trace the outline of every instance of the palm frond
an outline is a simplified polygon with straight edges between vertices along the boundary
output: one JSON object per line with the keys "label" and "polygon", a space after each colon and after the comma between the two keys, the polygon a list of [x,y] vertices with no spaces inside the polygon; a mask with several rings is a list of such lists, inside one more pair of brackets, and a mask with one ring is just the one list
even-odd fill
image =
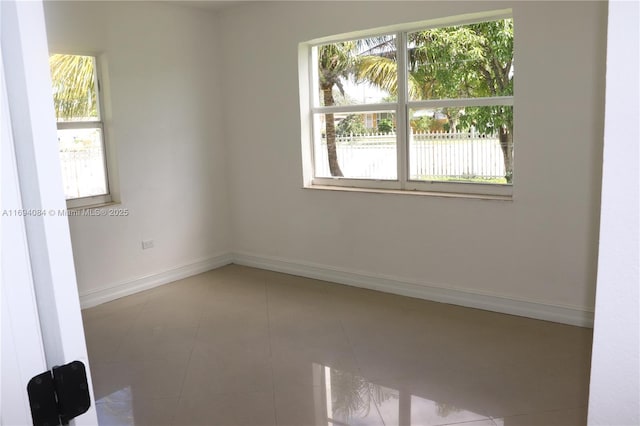
{"label": "palm frond", "polygon": [[397,94],[397,65],[396,61],[390,58],[379,56],[372,55],[360,57],[356,69],[355,75],[358,82],[368,82],[381,89],[393,94]]}
{"label": "palm frond", "polygon": [[57,54],[52,54],[49,59],[53,89],[53,93],[56,116],[58,120],[76,120],[97,117],[97,98],[95,84],[95,58],[88,56]]}

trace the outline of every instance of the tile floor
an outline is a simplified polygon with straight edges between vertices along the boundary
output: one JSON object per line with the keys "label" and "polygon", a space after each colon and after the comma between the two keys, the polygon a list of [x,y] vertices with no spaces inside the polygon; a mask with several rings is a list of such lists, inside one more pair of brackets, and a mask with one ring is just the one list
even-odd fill
{"label": "tile floor", "polygon": [[591,330],[391,295],[277,273],[231,265],[83,311],[97,409],[101,425],[338,425],[441,425],[462,424],[466,426],[585,425],[590,361]]}

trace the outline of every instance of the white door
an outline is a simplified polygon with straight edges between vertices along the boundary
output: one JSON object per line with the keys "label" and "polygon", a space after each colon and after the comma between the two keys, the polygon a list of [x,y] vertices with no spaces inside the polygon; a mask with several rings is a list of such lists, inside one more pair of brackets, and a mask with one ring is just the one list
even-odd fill
{"label": "white door", "polygon": [[[0,424],[5,425],[28,425],[32,423],[26,389],[28,381],[34,376],[55,366],[78,360],[85,364],[91,382],[72,255],[67,218],[62,213],[66,209],[62,186],[48,64],[48,55],[42,2],[4,0],[0,2],[1,56],[0,62],[1,212],[1,244],[2,354]],[[94,406],[71,423],[77,425],[94,425],[98,423]]]}
{"label": "white door", "polygon": [[2,243],[0,250],[1,256],[2,285],[1,289],[2,308],[2,410],[0,414],[2,425],[28,424],[30,417],[29,406],[25,392],[18,392],[30,378],[46,370],[46,365],[42,343],[30,265],[23,216],[9,215],[22,209],[18,185],[17,175],[6,93],[6,86],[3,70],[0,70],[2,96],[1,163],[1,203],[3,215],[1,219]]}

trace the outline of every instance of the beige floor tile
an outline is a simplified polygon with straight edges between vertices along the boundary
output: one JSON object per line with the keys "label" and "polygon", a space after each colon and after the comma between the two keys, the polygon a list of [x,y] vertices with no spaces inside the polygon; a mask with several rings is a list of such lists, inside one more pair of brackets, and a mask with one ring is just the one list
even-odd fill
{"label": "beige floor tile", "polygon": [[302,388],[306,387],[311,388],[319,385],[318,370],[327,367],[352,372],[356,375],[360,373],[353,357],[349,354],[345,354],[333,353],[331,357],[321,358],[315,353],[307,351],[296,351],[294,352],[280,352],[274,354],[271,361],[274,381],[274,388],[276,391],[293,387]]}
{"label": "beige floor tile", "polygon": [[430,399],[429,397],[412,394],[401,387],[397,389],[385,387],[375,384],[382,389],[381,393],[383,396],[378,403],[381,415],[387,425],[409,424],[414,425],[428,425],[433,426],[476,421],[491,420],[484,413],[473,411],[473,409],[464,405],[456,405],[449,403]]}
{"label": "beige floor tile", "polygon": [[103,403],[97,403],[95,408],[98,416],[98,421],[101,426],[131,426],[135,425],[137,420],[133,414],[133,408],[131,405],[131,401],[110,401]]}
{"label": "beige floor tile", "polygon": [[326,415],[326,403],[324,403],[326,396],[323,390],[320,386],[290,386],[275,391],[275,408],[276,424],[279,426],[298,426],[302,425],[317,426],[326,426],[328,423]]}
{"label": "beige floor tile", "polygon": [[260,392],[269,392],[273,390],[273,380],[271,363],[268,357],[261,358],[247,357],[230,357],[218,347],[202,344],[197,344],[191,356],[187,369],[182,394],[185,398],[198,396],[199,394],[214,395],[233,393]]}
{"label": "beige floor tile", "polygon": [[218,285],[209,289],[202,301],[202,321],[212,320],[216,322],[222,317],[237,318],[254,317],[262,319],[266,321],[267,309],[267,302],[266,289],[264,283],[258,283],[246,285],[240,281],[237,283],[226,283]]}
{"label": "beige floor tile", "polygon": [[203,425],[210,426],[214,425],[225,426],[271,426],[276,424],[273,392],[258,392],[256,393],[245,393],[214,395],[201,394],[181,398],[174,421],[174,425]]}
{"label": "beige floor tile", "polygon": [[89,309],[84,309],[82,312],[83,319],[85,323],[94,319],[100,319],[115,313],[125,315],[127,315],[131,312],[139,312],[141,308],[145,305],[150,295],[146,292],[141,292],[132,295],[114,300]]}
{"label": "beige floor tile", "polygon": [[585,424],[587,400],[590,362],[591,330],[408,298],[245,267],[231,265],[83,311],[84,322],[97,406],[104,424],[255,425],[326,425],[329,417],[354,425],[393,424],[432,425],[457,424],[472,426],[572,425]]}
{"label": "beige floor tile", "polygon": [[497,426],[583,426],[587,424],[587,407],[580,408],[557,410],[502,418],[494,420]]}
{"label": "beige floor tile", "polygon": [[94,362],[109,362],[113,360],[119,348],[139,314],[139,309],[135,307],[131,307],[87,320],[84,320],[85,337],[90,359]]}
{"label": "beige floor tile", "polygon": [[[492,425],[492,421],[484,414],[470,411],[462,407],[438,402],[417,396],[400,389],[390,388],[368,380],[362,376],[338,369],[322,367],[314,372],[316,378],[314,386],[291,386],[275,390],[276,414],[278,425],[327,425],[329,418],[346,424],[361,425],[397,425],[401,424],[424,425],[439,425],[486,420]],[[327,406],[327,400],[331,400],[331,406]],[[328,373],[330,381],[325,383]]]}
{"label": "beige floor tile", "polygon": [[318,362],[330,362],[338,358],[352,357],[353,353],[349,340],[340,321],[334,317],[325,315],[314,309],[308,309],[295,312],[290,311],[286,314],[269,309],[269,333],[272,353],[276,356],[285,356],[293,354],[300,354],[305,357],[314,359]]}
{"label": "beige floor tile", "polygon": [[232,323],[227,326],[204,326],[199,328],[196,337],[197,345],[206,346],[219,357],[225,359],[232,359],[247,362],[255,362],[269,359],[271,355],[271,349],[269,340],[268,327],[266,323],[261,321],[251,321],[245,322],[239,319],[237,323]]}
{"label": "beige floor tile", "polygon": [[149,329],[133,329],[125,336],[112,360],[118,362],[132,361],[145,362],[151,360],[175,360],[178,362],[187,362],[196,341],[196,337],[197,327],[181,328],[168,328],[164,326],[156,326]]}
{"label": "beige floor tile", "polygon": [[179,398],[186,373],[187,363],[183,360],[146,360],[137,362],[132,360],[127,362],[100,364],[91,364],[92,378],[96,402],[106,397],[111,401],[124,398],[127,394],[136,399]]}
{"label": "beige floor tile", "polygon": [[282,274],[278,274],[278,276],[271,276],[266,279],[268,294],[270,303],[279,303],[285,306],[289,305],[318,306],[327,307],[332,300],[326,282],[300,277]]}
{"label": "beige floor tile", "polygon": [[91,371],[95,402],[109,404],[118,402],[131,400],[132,396],[133,378],[133,373],[135,366],[127,363],[97,363],[90,360],[91,364]]}
{"label": "beige floor tile", "polygon": [[252,288],[258,285],[264,285],[267,277],[273,272],[237,265],[229,265],[214,271],[215,275],[215,284],[232,285],[238,288]]}
{"label": "beige floor tile", "polygon": [[198,327],[203,310],[188,303],[171,302],[170,300],[162,300],[146,305],[133,323],[133,329],[143,331],[147,331],[159,327],[167,329],[174,328],[181,328]]}
{"label": "beige floor tile", "polygon": [[151,399],[121,400],[96,403],[96,409],[98,416],[98,421],[101,426],[120,426],[139,425],[168,426],[173,424],[173,420],[178,404],[178,398],[161,398],[157,399]]}
{"label": "beige floor tile", "polygon": [[218,328],[244,324],[249,325],[253,325],[252,321],[259,321],[266,324],[268,318],[267,314],[268,310],[267,303],[266,292],[263,288],[258,288],[250,291],[242,290],[231,289],[219,290],[210,290],[206,296],[206,305],[202,311],[200,320],[203,327],[211,326]]}
{"label": "beige floor tile", "polygon": [[133,406],[133,410],[135,422],[136,425],[146,425],[161,426],[174,424],[174,418],[178,408],[178,404],[179,400],[176,398],[159,398],[157,399],[144,399],[134,400]]}

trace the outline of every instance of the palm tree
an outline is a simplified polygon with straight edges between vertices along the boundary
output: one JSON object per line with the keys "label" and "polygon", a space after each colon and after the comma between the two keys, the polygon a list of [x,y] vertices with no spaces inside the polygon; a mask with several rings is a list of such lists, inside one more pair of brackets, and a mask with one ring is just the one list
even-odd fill
{"label": "palm tree", "polygon": [[54,106],[57,119],[65,121],[92,118],[97,118],[97,100],[95,84],[95,61],[93,57],[89,56],[58,54],[52,54],[49,59],[53,89]]}
{"label": "palm tree", "polygon": [[[318,54],[319,87],[322,93],[323,106],[335,106],[334,87],[344,96],[344,89],[343,82],[353,76],[358,74],[361,65],[362,58],[367,57],[367,52],[372,54],[387,51],[389,43],[394,40],[390,37],[381,36],[372,38],[328,44],[319,47]],[[325,113],[325,125],[329,166],[331,176],[343,176],[338,160],[335,141],[336,137],[335,118],[333,113]]]}
{"label": "palm tree", "polygon": [[[335,105],[335,101],[333,93],[334,87],[337,87],[342,94],[344,94],[343,79],[347,80],[354,69],[355,61],[355,54],[356,42],[340,42],[321,46],[318,51],[319,86],[322,93],[324,106],[331,106]],[[329,167],[332,176],[343,176],[338,160],[335,140],[336,138],[335,118],[333,113],[327,113],[325,116],[325,126]]]}
{"label": "palm tree", "polygon": [[390,399],[397,398],[397,393],[392,390],[368,381],[364,378],[342,370],[330,369],[332,393],[332,399],[333,413],[326,413],[336,422],[334,416],[343,419],[346,423],[350,423],[353,418],[367,418],[372,407],[378,406]]}
{"label": "palm tree", "polygon": [[[432,29],[409,34],[410,48],[408,54],[408,96],[413,100],[448,98],[466,98],[513,95],[513,20],[506,19],[464,26]],[[497,130],[504,160],[506,181],[511,183],[513,171],[513,116],[511,107],[496,106],[467,109],[463,118],[460,108],[448,108],[444,111],[455,126],[458,121],[464,119],[467,125],[474,124],[479,131],[487,133]],[[391,93],[397,93],[398,70],[395,52],[380,54],[367,52],[358,58],[354,76],[358,81],[370,83]]]}

